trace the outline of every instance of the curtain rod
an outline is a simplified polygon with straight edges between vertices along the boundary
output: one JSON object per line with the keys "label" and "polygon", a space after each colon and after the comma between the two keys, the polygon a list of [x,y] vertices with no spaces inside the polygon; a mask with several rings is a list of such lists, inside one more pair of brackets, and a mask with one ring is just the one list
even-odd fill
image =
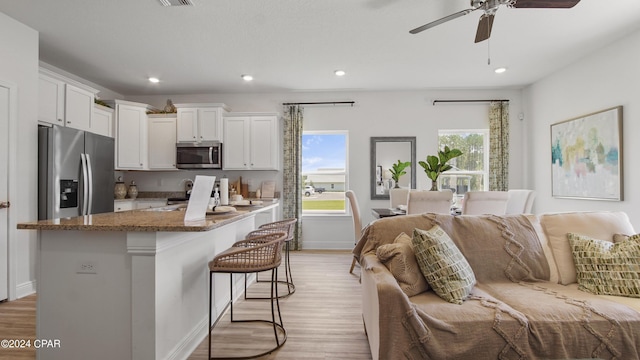
{"label": "curtain rod", "polygon": [[464,103],[485,102],[509,102],[509,100],[507,99],[480,99],[476,100],[433,100],[433,104],[434,106],[438,103]]}
{"label": "curtain rod", "polygon": [[347,104],[353,106],[355,103],[355,101],[341,101],[337,102],[310,102],[290,103],[283,103],[284,106],[291,105],[341,105],[345,105]]}

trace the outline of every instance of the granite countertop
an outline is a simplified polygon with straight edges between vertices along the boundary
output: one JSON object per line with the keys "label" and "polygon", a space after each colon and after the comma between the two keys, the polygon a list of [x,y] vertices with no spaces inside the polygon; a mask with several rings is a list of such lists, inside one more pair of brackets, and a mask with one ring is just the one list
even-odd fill
{"label": "granite countertop", "polygon": [[19,223],[16,228],[31,230],[69,230],[92,231],[121,231],[144,232],[193,232],[208,231],[234,222],[249,216],[253,213],[277,207],[279,203],[273,203],[261,206],[254,206],[238,208],[237,211],[224,214],[207,215],[204,220],[185,223],[184,219],[185,211],[174,210],[179,206],[168,206],[160,208],[99,214],[67,218],[44,220],[33,222]]}

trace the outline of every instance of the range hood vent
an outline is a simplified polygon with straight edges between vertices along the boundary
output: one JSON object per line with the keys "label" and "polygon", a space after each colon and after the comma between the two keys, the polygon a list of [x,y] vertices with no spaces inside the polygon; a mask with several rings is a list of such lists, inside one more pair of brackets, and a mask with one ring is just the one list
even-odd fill
{"label": "range hood vent", "polygon": [[194,6],[193,1],[191,0],[160,0],[161,4],[164,6]]}

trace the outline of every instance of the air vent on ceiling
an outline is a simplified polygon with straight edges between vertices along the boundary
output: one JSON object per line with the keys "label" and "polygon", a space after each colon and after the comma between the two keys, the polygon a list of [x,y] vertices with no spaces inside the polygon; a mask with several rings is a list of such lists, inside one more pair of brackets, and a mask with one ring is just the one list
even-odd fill
{"label": "air vent on ceiling", "polygon": [[160,0],[161,4],[164,6],[194,6],[192,0]]}

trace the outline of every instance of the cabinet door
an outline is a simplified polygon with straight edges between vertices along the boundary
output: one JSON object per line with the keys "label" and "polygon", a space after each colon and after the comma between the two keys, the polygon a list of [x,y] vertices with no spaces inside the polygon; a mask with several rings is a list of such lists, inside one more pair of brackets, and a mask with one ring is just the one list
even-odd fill
{"label": "cabinet door", "polygon": [[66,84],[65,89],[65,126],[74,128],[79,130],[90,131],[90,127],[91,123],[94,105],[94,94],[79,88],[72,85]]}
{"label": "cabinet door", "polygon": [[114,201],[114,212],[128,211],[134,209],[134,201],[132,200],[126,200],[124,201]]}
{"label": "cabinet door", "polygon": [[146,159],[146,109],[139,107],[127,105],[117,105],[117,161],[116,168],[121,169],[143,169],[145,165]]}
{"label": "cabinet door", "polygon": [[38,120],[59,125],[64,126],[64,82],[63,82],[42,74],[39,77],[39,96],[38,100],[39,104],[38,111]]}
{"label": "cabinet door", "polygon": [[148,154],[149,160],[149,169],[156,170],[176,170],[176,117],[169,118],[149,118],[148,142],[149,142]]}
{"label": "cabinet door", "polygon": [[113,112],[96,107],[94,107],[92,120],[91,121],[90,131],[97,134],[110,137],[113,137]]}
{"label": "cabinet door", "polygon": [[222,149],[223,155],[223,168],[226,170],[241,170],[248,169],[249,151],[248,147],[249,145],[248,138],[250,118],[246,117],[230,117],[224,119],[224,139],[226,139]]}
{"label": "cabinet door", "polygon": [[194,142],[198,141],[197,135],[197,131],[198,111],[196,108],[180,108],[177,112],[177,142]]}
{"label": "cabinet door", "polygon": [[134,203],[134,209],[147,209],[152,208],[163,207],[167,205],[166,201],[152,200],[135,200]]}
{"label": "cabinet door", "polygon": [[277,170],[279,165],[278,147],[279,143],[277,116],[257,116],[251,118],[250,145],[250,168],[256,170]]}
{"label": "cabinet door", "polygon": [[223,137],[222,130],[223,129],[221,116],[221,112],[219,108],[202,108],[198,110],[198,115],[199,141],[222,141]]}

